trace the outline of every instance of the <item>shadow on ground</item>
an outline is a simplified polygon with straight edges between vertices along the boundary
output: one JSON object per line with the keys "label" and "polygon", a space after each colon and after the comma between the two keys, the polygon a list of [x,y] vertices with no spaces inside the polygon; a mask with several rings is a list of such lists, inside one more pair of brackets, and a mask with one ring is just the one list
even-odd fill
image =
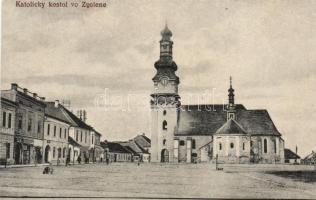
{"label": "shadow on ground", "polygon": [[312,183],[316,182],[316,171],[274,171],[270,172],[266,172],[266,173],[275,175],[290,179],[294,180],[295,181],[299,181],[307,183]]}

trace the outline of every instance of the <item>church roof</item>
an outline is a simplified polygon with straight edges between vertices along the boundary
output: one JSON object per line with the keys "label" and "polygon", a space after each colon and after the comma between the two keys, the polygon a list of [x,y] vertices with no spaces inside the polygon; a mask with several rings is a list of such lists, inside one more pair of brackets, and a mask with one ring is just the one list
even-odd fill
{"label": "church roof", "polygon": [[229,119],[223,126],[216,131],[216,134],[247,134],[243,128],[234,120],[233,119]]}
{"label": "church roof", "polygon": [[[215,134],[217,130],[227,122],[227,115],[226,106],[218,104],[216,105],[182,105],[180,111],[179,115],[178,128],[175,134],[176,136],[187,135],[211,135]],[[247,110],[244,106],[240,104],[236,104],[236,122],[248,133],[252,135],[281,135],[276,128],[271,118],[266,110]]]}

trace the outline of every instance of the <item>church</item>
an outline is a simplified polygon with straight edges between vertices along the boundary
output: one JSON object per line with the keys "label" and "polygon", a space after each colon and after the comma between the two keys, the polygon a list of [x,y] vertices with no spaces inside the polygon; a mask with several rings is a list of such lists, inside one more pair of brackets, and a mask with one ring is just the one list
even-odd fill
{"label": "church", "polygon": [[171,39],[172,34],[167,25],[161,32],[162,39],[160,41],[160,56],[159,60],[155,62],[154,66],[157,72],[153,79],[154,87],[151,96],[151,162],[158,162],[186,163],[197,162],[215,162],[215,160],[220,163],[284,163],[284,141],[272,120],[267,110],[263,109],[250,110],[241,104],[235,104],[234,91],[231,77],[228,92],[228,102],[224,105],[217,104],[207,105],[181,105],[181,99],[178,93],[179,78],[176,74],[177,66],[172,56],[173,42]]}

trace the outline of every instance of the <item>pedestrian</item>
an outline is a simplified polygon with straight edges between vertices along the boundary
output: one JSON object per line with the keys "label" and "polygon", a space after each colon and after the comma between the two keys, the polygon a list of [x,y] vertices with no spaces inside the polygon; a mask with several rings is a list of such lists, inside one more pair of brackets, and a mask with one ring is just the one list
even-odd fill
{"label": "pedestrian", "polygon": [[70,162],[70,157],[67,157],[66,160],[66,166],[68,166]]}
{"label": "pedestrian", "polygon": [[81,156],[78,156],[77,160],[80,165],[81,163]]}

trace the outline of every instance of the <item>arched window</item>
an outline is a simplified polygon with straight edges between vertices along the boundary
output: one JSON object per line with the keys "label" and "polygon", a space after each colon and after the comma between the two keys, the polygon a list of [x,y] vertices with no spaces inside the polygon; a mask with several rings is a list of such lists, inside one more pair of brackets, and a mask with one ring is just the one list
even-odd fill
{"label": "arched window", "polygon": [[234,143],[230,143],[230,148],[233,149],[234,147]]}
{"label": "arched window", "polygon": [[164,139],[163,142],[163,146],[167,145],[166,144],[166,139]]}
{"label": "arched window", "polygon": [[162,128],[163,130],[167,130],[167,121],[164,120],[162,124]]}
{"label": "arched window", "polygon": [[222,150],[222,145],[223,144],[219,143],[219,150]]}
{"label": "arched window", "polygon": [[274,142],[274,152],[277,153],[277,147],[275,139]]}
{"label": "arched window", "polygon": [[166,115],[167,113],[167,111],[165,109],[163,112],[163,115]]}
{"label": "arched window", "polygon": [[267,153],[267,139],[264,139],[264,153]]}

